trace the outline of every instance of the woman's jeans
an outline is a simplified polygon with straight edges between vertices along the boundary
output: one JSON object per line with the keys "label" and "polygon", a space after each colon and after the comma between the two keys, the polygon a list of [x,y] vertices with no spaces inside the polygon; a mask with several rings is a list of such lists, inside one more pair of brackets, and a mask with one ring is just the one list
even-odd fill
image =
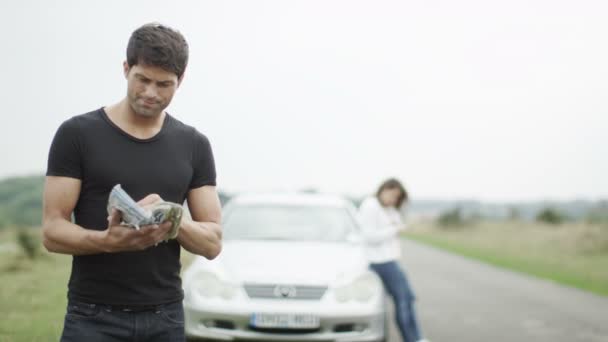
{"label": "woman's jeans", "polygon": [[178,342],[185,342],[183,305],[181,301],[152,307],[144,309],[138,308],[113,307],[108,305],[84,303],[69,299],[61,342],[111,342],[115,341]]}
{"label": "woman's jeans", "polygon": [[404,342],[414,342],[420,339],[420,332],[413,306],[415,298],[405,274],[401,269],[396,261],[382,263],[373,263],[369,266],[380,276],[387,292],[393,297],[397,324]]}

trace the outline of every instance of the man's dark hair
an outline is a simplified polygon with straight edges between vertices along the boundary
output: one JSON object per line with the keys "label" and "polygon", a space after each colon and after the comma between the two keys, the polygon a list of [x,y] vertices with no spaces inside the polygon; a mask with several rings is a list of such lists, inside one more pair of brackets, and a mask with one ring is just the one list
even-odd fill
{"label": "man's dark hair", "polygon": [[181,33],[169,27],[155,23],[152,23],[144,25],[133,32],[129,40],[127,47],[127,62],[130,67],[137,64],[159,67],[163,69],[175,73],[180,79],[185,71],[188,60],[189,51],[187,42]]}
{"label": "man's dark hair", "polygon": [[380,193],[386,189],[399,189],[401,193],[397,201],[396,207],[400,209],[404,202],[408,201],[408,194],[404,187],[400,181],[394,178],[390,178],[383,182],[378,189],[376,193],[376,197],[380,200]]}

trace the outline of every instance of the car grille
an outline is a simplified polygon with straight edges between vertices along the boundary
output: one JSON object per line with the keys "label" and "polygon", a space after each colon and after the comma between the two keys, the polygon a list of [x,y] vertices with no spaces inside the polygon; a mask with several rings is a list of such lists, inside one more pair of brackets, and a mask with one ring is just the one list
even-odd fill
{"label": "car grille", "polygon": [[309,300],[320,300],[327,290],[327,286],[313,286],[295,285],[273,284],[245,284],[245,291],[250,298],[277,299]]}

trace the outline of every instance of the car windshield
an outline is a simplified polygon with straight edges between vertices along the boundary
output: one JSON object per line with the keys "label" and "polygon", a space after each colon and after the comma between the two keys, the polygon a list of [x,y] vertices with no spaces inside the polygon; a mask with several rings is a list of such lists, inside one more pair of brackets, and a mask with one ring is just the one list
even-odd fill
{"label": "car windshield", "polygon": [[280,240],[303,241],[318,241],[335,242],[346,241],[347,236],[356,230],[354,219],[346,208],[314,206],[278,206],[256,205],[237,205],[228,213],[224,223],[224,238],[235,240]]}

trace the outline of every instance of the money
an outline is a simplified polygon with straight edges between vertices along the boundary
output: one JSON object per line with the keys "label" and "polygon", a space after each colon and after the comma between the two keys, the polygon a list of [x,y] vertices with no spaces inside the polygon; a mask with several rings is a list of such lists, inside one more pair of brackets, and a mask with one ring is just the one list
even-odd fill
{"label": "money", "polygon": [[183,213],[183,209],[182,205],[170,202],[164,201],[157,203],[150,209],[146,209],[138,205],[122,188],[119,183],[112,188],[108,201],[107,210],[109,215],[114,208],[122,213],[122,220],[121,224],[127,226],[132,227],[139,230],[141,226],[159,224],[168,221],[172,223],[171,228],[167,234],[165,241],[176,238],[177,237]]}

